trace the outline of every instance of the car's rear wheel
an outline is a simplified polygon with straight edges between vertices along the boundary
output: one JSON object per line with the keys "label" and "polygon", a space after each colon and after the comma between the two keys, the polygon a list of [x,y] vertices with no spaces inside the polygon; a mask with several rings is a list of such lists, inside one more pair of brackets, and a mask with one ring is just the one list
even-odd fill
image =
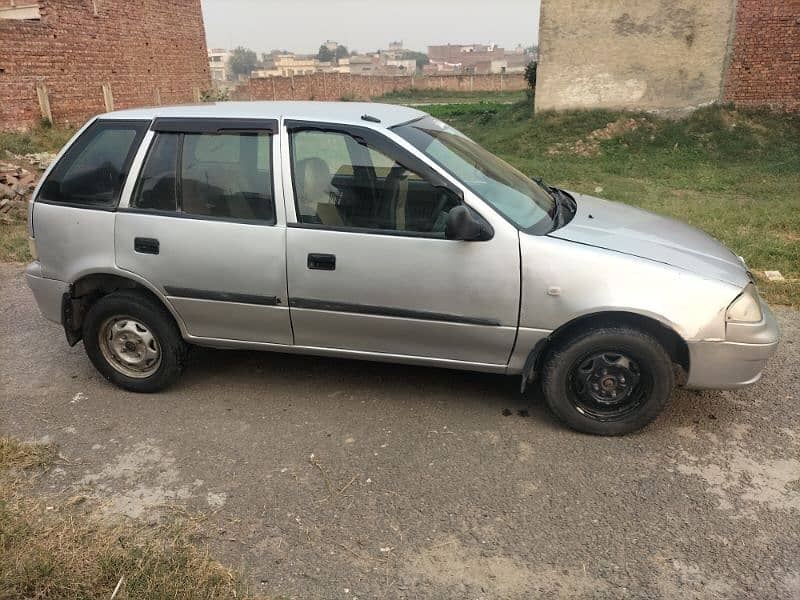
{"label": "car's rear wheel", "polygon": [[127,390],[147,393],[160,391],[175,382],[183,371],[187,352],[187,347],[176,324],[166,309],[153,299],[143,294],[130,291],[118,291],[103,297],[92,306],[85,319],[83,332],[84,344],[87,354],[97,370],[110,381]]}
{"label": "car's rear wheel", "polygon": [[546,402],[553,413],[568,426],[582,432],[601,435],[620,435],[636,431],[653,421],[667,404],[674,387],[674,376],[671,358],[659,342],[647,333],[628,327],[609,327],[585,331],[560,341],[547,355],[542,373],[542,383]]}

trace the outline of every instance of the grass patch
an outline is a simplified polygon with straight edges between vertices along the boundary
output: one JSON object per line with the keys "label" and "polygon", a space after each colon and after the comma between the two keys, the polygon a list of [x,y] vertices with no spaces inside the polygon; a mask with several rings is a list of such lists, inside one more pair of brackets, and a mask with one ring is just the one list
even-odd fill
{"label": "grass patch", "polygon": [[0,221],[0,262],[28,262],[33,259],[29,250],[27,221],[24,215],[17,214],[20,211],[15,211],[15,213],[9,216],[7,221]]}
{"label": "grass patch", "polygon": [[19,155],[43,152],[58,152],[74,134],[74,130],[54,127],[41,126],[26,132],[12,131],[0,131],[0,162],[9,158],[6,152]]}
{"label": "grass patch", "polygon": [[[680,120],[669,120],[645,113],[635,114],[599,110],[533,114],[530,101],[509,106],[474,103],[455,106],[431,106],[424,109],[449,122],[529,175],[538,175],[554,185],[635,205],[688,222],[708,232],[744,257],[753,271],[780,270],[787,282],[761,282],[760,288],[770,302],[800,307],[800,116],[741,110],[718,106],[703,108]],[[595,139],[590,135],[618,120],[636,118],[637,128],[597,141],[597,153],[582,154],[580,142]]]}
{"label": "grass patch", "polygon": [[7,600],[42,598],[57,600],[76,600],[88,598],[110,598],[121,577],[123,581],[115,598],[124,600],[143,599],[245,599],[251,597],[233,572],[213,560],[200,544],[202,540],[197,522],[186,517],[169,519],[157,525],[141,526],[129,521],[112,524],[94,519],[90,507],[81,498],[64,501],[49,498],[46,504],[30,495],[30,483],[18,473],[42,472],[58,457],[52,445],[23,444],[10,438],[0,438],[0,598]]}

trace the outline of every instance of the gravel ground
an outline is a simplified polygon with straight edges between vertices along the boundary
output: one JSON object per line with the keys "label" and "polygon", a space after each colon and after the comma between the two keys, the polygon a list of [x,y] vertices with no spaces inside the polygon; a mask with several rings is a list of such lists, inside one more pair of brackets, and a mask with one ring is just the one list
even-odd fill
{"label": "gravel ground", "polygon": [[133,395],[110,386],[92,369],[80,346],[69,348],[59,327],[41,318],[18,265],[0,266],[0,431],[25,439],[52,439],[68,459],[41,480],[42,492],[66,496],[81,492],[97,499],[100,512],[147,520],[170,504],[209,515],[204,526],[218,558],[245,571],[255,589],[271,596],[294,598],[636,598],[800,598],[800,343],[800,312],[778,308],[785,340],[760,384],[740,392],[678,392],[662,417],[640,434],[610,439],[579,435],[556,425],[544,409],[538,392],[520,398],[516,378],[308,357],[197,349],[180,384],[160,395]]}

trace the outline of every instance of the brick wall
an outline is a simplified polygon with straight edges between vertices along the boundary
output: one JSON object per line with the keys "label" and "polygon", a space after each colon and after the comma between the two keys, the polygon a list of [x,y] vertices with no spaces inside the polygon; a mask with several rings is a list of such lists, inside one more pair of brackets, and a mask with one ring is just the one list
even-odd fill
{"label": "brick wall", "polygon": [[303,75],[291,77],[276,77],[251,79],[248,83],[239,87],[234,93],[235,100],[319,100],[334,101],[342,99],[367,100],[395,91],[408,90],[489,91],[523,90],[527,85],[522,74],[507,74],[448,76],[372,76],[331,73],[317,73],[310,75]]}
{"label": "brick wall", "polygon": [[800,110],[800,0],[738,0],[734,38],[729,61],[724,97],[726,101],[743,106],[766,106],[776,109],[795,111]]}
{"label": "brick wall", "polygon": [[[102,84],[110,86],[115,109],[157,104],[158,98],[164,104],[193,102],[196,91],[210,88],[203,19],[199,0],[39,0],[41,21],[0,20],[0,128],[23,128],[38,122],[41,116],[36,89],[37,83],[44,83],[48,90],[53,119],[57,124],[77,126],[95,114],[106,112]],[[0,6],[9,6],[9,0],[0,0]]]}

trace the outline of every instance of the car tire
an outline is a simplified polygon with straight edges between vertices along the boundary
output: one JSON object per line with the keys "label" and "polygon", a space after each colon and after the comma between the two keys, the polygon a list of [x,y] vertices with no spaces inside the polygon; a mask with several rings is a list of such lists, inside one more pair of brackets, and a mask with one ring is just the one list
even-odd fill
{"label": "car tire", "polygon": [[567,426],[584,433],[609,436],[622,435],[639,430],[654,420],[663,410],[671,397],[675,382],[672,360],[661,344],[653,336],[633,328],[621,326],[587,330],[560,341],[547,354],[542,371],[542,386],[546,402],[552,413]]}
{"label": "car tire", "polygon": [[133,291],[118,291],[100,298],[89,310],[83,325],[83,336],[86,353],[97,370],[109,381],[126,390],[141,393],[153,393],[164,389],[175,382],[184,370],[188,348],[173,318],[160,302],[141,293]]}

